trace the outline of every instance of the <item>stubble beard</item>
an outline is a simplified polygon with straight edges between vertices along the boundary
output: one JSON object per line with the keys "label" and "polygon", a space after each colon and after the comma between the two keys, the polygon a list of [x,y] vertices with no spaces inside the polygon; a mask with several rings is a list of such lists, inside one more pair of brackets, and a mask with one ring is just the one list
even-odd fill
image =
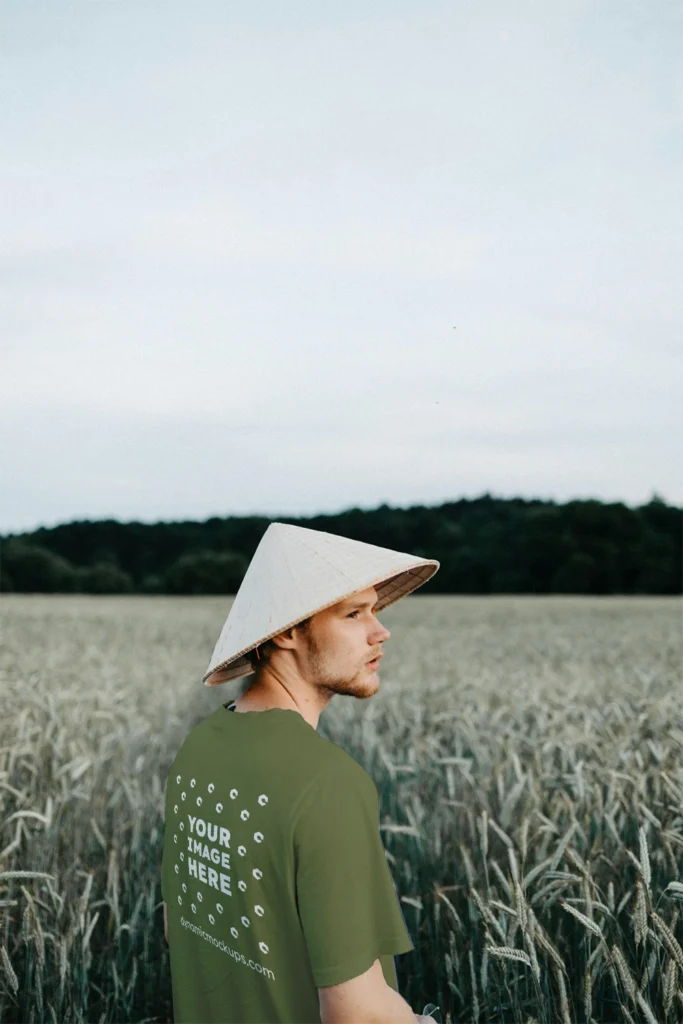
{"label": "stubble beard", "polygon": [[[359,699],[367,699],[375,694],[378,688],[377,677],[367,672],[364,664],[353,676],[341,677],[329,674],[326,670],[326,662],[321,650],[311,637],[309,648],[312,676],[318,689],[329,699],[335,695],[353,696]],[[367,679],[363,678],[367,674]]]}

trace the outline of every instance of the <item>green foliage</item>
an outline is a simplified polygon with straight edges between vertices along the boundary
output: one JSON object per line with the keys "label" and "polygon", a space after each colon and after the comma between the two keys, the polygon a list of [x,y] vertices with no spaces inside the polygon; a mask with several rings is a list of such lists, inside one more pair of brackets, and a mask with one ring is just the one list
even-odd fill
{"label": "green foliage", "polygon": [[100,594],[132,593],[134,588],[130,575],[122,570],[115,564],[111,562],[98,562],[91,567],[78,570],[80,581],[80,590],[85,593]]}
{"label": "green foliage", "polygon": [[576,594],[587,594],[592,592],[596,571],[596,564],[593,556],[582,551],[574,551],[566,562],[560,565],[553,575],[551,589],[553,593]]}
{"label": "green foliage", "polygon": [[166,592],[170,594],[198,595],[203,594],[232,594],[236,592],[247,569],[247,561],[242,556],[232,553],[225,553],[206,550],[185,554],[177,559],[166,574]]}
{"label": "green foliage", "polygon": [[5,593],[11,592],[15,590],[14,582],[12,577],[4,565],[0,563],[0,592]]}
{"label": "green foliage", "polygon": [[141,593],[148,594],[161,594],[165,593],[165,583],[163,575],[155,573],[150,573],[143,578],[139,588]]}
{"label": "green foliage", "polygon": [[19,538],[11,538],[2,544],[1,556],[3,569],[2,590],[8,577],[14,590],[26,593],[51,593],[78,592],[79,576],[77,569],[64,558],[49,549]]}
{"label": "green foliage", "polygon": [[[521,499],[499,499],[487,494],[434,507],[391,508],[385,504],[370,512],[355,507],[335,515],[290,518],[276,517],[278,521],[338,534],[367,543],[437,559],[441,570],[426,584],[424,593],[455,594],[679,594],[683,592],[683,509],[667,505],[657,494],[642,507],[630,508],[620,502],[608,504],[595,500],[578,500],[559,505],[553,502]],[[212,517],[204,522],[120,523],[114,520],[76,522],[0,540],[0,590],[22,592],[138,593],[147,594],[234,594],[270,521],[264,517]]]}

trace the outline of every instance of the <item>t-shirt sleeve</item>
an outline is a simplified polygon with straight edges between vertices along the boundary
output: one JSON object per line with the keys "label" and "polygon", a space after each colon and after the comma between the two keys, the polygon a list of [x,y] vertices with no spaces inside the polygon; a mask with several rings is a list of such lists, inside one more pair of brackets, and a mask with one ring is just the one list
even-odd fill
{"label": "t-shirt sleeve", "polygon": [[379,807],[376,787],[369,775],[365,781],[359,774],[334,771],[317,778],[304,795],[294,828],[294,842],[297,906],[316,987],[338,984],[366,972],[381,954],[401,954],[414,949],[404,918],[379,833]]}

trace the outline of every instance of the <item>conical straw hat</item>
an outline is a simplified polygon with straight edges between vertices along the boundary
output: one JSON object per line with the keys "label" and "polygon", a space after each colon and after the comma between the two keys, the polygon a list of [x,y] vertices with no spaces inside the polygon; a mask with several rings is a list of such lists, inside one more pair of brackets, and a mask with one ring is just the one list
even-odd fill
{"label": "conical straw hat", "polygon": [[262,643],[312,615],[372,586],[377,588],[376,612],[408,595],[430,579],[441,565],[438,561],[396,551],[324,532],[273,521],[267,528],[246,571],[216,645],[203,681],[208,686],[215,686],[255,671],[244,655]]}

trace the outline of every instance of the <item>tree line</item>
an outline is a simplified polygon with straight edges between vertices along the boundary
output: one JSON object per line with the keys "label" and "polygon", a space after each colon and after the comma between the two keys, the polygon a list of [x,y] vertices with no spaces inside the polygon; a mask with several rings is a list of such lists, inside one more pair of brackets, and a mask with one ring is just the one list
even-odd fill
{"label": "tree line", "polygon": [[[360,541],[439,560],[441,569],[420,591],[438,594],[683,594],[683,510],[654,495],[647,504],[632,508],[620,502],[606,503],[593,499],[561,503],[532,499],[500,499],[487,494],[477,498],[447,502],[435,507],[393,508],[385,504],[372,511],[354,508],[335,514],[293,518],[275,517],[277,521],[338,534]],[[261,515],[152,523],[84,520],[0,537],[0,592],[34,593],[143,594],[194,595],[235,594],[263,534],[272,520]]]}

